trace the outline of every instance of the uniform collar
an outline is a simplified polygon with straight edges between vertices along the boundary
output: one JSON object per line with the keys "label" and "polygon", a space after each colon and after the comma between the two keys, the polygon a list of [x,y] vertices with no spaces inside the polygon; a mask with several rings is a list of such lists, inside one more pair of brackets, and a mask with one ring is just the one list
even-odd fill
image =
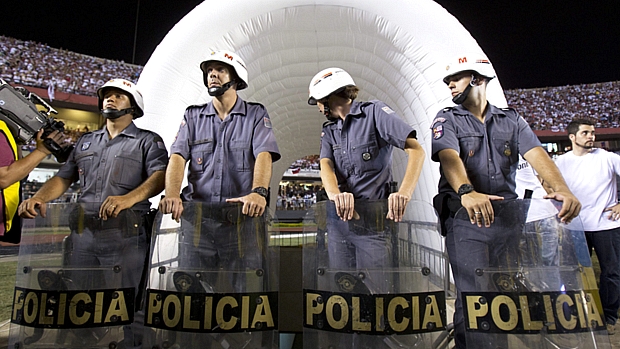
{"label": "uniform collar", "polygon": [[[245,101],[241,97],[237,96],[237,99],[235,104],[228,115],[240,115],[244,116],[247,114],[247,110]],[[204,110],[203,115],[208,116],[216,116],[217,112],[212,101],[210,101],[206,106]]]}
{"label": "uniform collar", "polygon": [[[119,135],[123,135],[128,136],[134,138],[137,136],[138,130],[137,126],[135,125],[133,121],[132,121],[128,126],[119,133]],[[92,132],[94,134],[107,136],[108,134],[107,127],[105,126],[100,129]]]}
{"label": "uniform collar", "polygon": [[[501,109],[487,102],[488,104],[487,114],[488,116],[497,115],[502,116],[506,116],[505,112]],[[461,105],[456,105],[453,110],[453,114],[462,116],[471,115],[471,113],[465,108]]]}
{"label": "uniform collar", "polygon": [[362,107],[363,103],[355,100],[353,100],[351,106],[349,113],[347,115],[356,117],[361,116],[364,114],[361,107]]}

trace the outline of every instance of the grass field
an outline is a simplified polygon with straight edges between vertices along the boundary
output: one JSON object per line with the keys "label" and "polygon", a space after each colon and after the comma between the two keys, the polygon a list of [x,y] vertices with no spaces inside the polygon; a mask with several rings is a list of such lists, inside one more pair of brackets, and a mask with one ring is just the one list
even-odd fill
{"label": "grass field", "polygon": [[15,283],[16,272],[17,262],[16,261],[12,262],[0,262],[0,323],[10,318],[13,300],[13,294]]}

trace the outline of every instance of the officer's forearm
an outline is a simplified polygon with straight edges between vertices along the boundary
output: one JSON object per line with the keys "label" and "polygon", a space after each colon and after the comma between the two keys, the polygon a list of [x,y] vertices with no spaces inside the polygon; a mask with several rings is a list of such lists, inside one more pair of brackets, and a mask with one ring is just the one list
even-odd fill
{"label": "officer's forearm", "polygon": [[58,176],[54,176],[43,185],[33,196],[39,199],[44,202],[48,202],[55,199],[59,197],[68,189],[72,182],[68,179],[63,178]]}
{"label": "officer's forearm", "polygon": [[560,171],[542,147],[534,147],[523,155],[524,159],[530,163],[539,176],[544,182],[545,186],[549,187],[556,192],[571,192]]}
{"label": "officer's forearm", "polygon": [[253,185],[251,189],[258,187],[263,187],[268,188],[271,180],[272,172],[272,160],[271,153],[267,152],[262,152],[257,155],[254,169],[253,180]]}
{"label": "officer's forearm", "polygon": [[326,158],[320,159],[320,174],[323,186],[330,200],[333,200],[334,195],[341,193],[338,186],[337,180],[332,161]]}
{"label": "officer's forearm", "polygon": [[439,157],[443,172],[448,182],[456,193],[462,184],[472,184],[468,177],[467,173],[462,161],[455,150],[451,149],[444,149],[439,152]]}
{"label": "officer's forearm", "polygon": [[165,173],[165,196],[170,197],[179,197],[181,190],[185,168],[186,161],[181,155],[177,154],[172,154],[169,160],[169,163]]}
{"label": "officer's forearm", "polygon": [[399,190],[401,194],[403,194],[411,198],[417,184],[420,174],[422,170],[425,156],[425,153],[418,141],[413,138],[408,138],[406,143],[405,150],[408,156],[408,161],[406,171]]}

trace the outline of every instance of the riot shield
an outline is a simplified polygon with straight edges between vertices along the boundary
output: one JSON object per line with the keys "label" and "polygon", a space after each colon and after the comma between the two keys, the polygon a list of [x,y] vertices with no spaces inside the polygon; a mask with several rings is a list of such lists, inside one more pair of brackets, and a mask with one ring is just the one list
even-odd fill
{"label": "riot shield", "polygon": [[479,348],[611,348],[605,325],[603,312],[580,220],[576,218],[568,225],[561,223],[557,216],[561,203],[548,200],[547,199],[492,201],[495,218],[494,222],[487,227],[472,223],[467,211],[463,207],[454,216],[452,233],[447,236],[447,245],[458,292],[457,315],[462,304],[462,323],[455,318],[455,326],[463,326],[467,346]]}
{"label": "riot shield", "polygon": [[408,204],[404,222],[397,223],[387,219],[387,200],[369,201],[356,200],[355,205],[355,218],[349,221],[343,221],[337,216],[334,203],[330,201],[318,202],[308,213],[304,223],[304,235],[308,237],[303,246],[304,348],[371,348],[375,349],[418,348],[428,348],[446,326],[446,312],[444,287],[445,267],[443,255],[443,241],[438,231],[437,216],[434,210],[428,203],[412,201]]}
{"label": "riot shield", "polygon": [[146,255],[146,231],[142,223],[142,214],[131,210],[122,210],[118,217],[102,220],[98,215],[100,203],[48,204],[46,218],[39,216],[35,219],[24,220],[11,319],[9,347],[16,348],[130,348],[141,342],[140,321],[136,315],[137,295]]}
{"label": "riot shield", "polygon": [[275,221],[266,215],[259,217],[250,217],[242,214],[242,204],[186,202],[180,222],[173,221],[170,215],[158,215],[155,220],[146,297],[146,316],[145,323],[156,347],[161,348],[270,348],[278,347],[278,248],[269,244]]}

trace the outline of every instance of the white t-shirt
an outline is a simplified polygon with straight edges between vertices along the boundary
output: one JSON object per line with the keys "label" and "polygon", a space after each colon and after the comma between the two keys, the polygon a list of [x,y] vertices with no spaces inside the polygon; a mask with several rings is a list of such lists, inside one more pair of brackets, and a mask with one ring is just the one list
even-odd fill
{"label": "white t-shirt", "polygon": [[604,212],[605,209],[618,203],[617,194],[616,176],[620,174],[620,156],[602,149],[595,149],[582,156],[575,156],[572,151],[557,157],[556,163],[566,181],[569,188],[582,204],[580,216],[585,231],[594,231],[614,229],[620,226],[620,221],[609,220],[609,212]]}
{"label": "white t-shirt", "polygon": [[547,194],[536,175],[535,171],[526,160],[519,155],[519,162],[515,178],[516,182],[516,193],[519,198],[523,199],[525,194],[525,190],[529,189],[533,191],[531,198],[532,200],[529,208],[526,222],[531,222],[551,217],[557,214],[559,212],[550,201],[542,198]]}

